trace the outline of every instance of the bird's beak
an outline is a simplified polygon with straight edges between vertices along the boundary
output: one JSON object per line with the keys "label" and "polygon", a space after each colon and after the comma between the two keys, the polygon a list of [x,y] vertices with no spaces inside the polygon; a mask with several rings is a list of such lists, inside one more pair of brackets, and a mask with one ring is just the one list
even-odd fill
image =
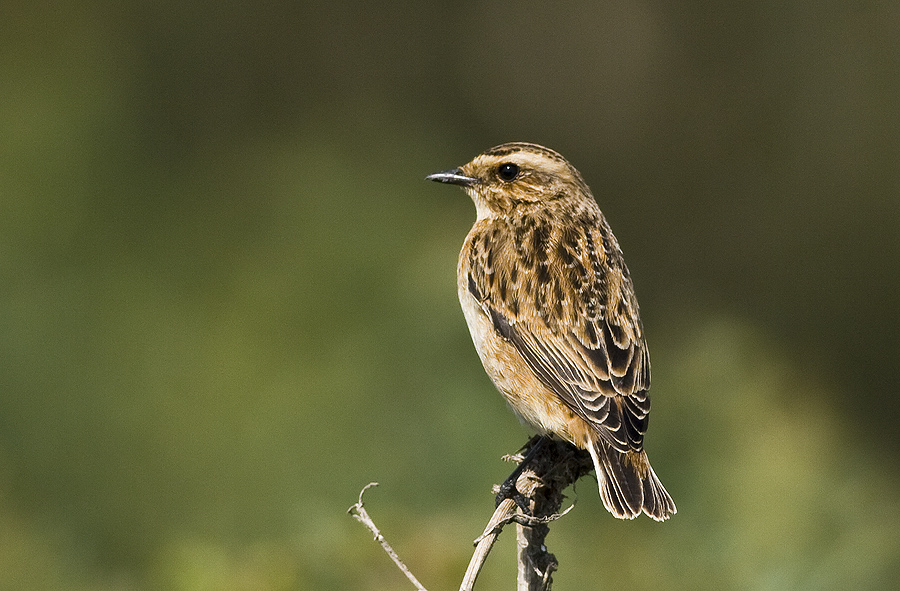
{"label": "bird's beak", "polygon": [[477,183],[479,179],[463,175],[461,169],[457,168],[455,169],[449,170],[432,174],[425,177],[428,180],[444,183],[459,185],[465,187],[471,186]]}

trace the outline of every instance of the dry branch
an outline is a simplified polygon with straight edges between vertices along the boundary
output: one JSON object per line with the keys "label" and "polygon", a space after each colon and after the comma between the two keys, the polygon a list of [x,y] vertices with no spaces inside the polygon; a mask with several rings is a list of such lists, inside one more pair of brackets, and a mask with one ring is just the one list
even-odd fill
{"label": "dry branch", "polygon": [[[559,567],[555,557],[548,551],[544,542],[551,522],[568,512],[559,513],[564,497],[562,492],[580,477],[591,471],[592,465],[589,455],[569,444],[548,439],[532,438],[523,462],[509,478],[516,477],[515,488],[521,496],[517,499],[528,511],[523,511],[514,498],[502,498],[483,532],[475,541],[475,550],[460,587],[460,591],[471,591],[493,545],[505,525],[513,522],[517,524],[518,569],[517,591],[548,591],[552,582],[552,573]],[[369,529],[395,563],[419,591],[427,591],[412,574],[380,533],[363,507],[362,494],[376,483],[370,483],[360,492],[359,501],[347,511]]]}

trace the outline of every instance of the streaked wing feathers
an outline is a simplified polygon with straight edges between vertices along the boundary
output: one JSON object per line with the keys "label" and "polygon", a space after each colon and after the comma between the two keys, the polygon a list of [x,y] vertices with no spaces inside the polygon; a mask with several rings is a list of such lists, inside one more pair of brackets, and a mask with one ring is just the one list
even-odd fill
{"label": "streaked wing feathers", "polygon": [[[528,257],[521,247],[531,236],[491,229],[490,238],[474,239],[468,243],[473,250],[466,287],[490,318],[497,333],[517,349],[535,375],[579,416],[594,425],[602,438],[619,451],[641,451],[651,403],[646,391],[650,381],[649,355],[644,339],[631,281],[614,238],[602,218],[596,217],[580,225],[581,231],[571,231],[579,225],[563,224],[568,230],[555,235],[550,224],[530,224],[547,235],[541,241],[548,246],[555,245],[557,260],[547,256]],[[497,257],[515,255],[518,281],[496,272],[491,264]],[[512,245],[503,239],[512,236]]]}

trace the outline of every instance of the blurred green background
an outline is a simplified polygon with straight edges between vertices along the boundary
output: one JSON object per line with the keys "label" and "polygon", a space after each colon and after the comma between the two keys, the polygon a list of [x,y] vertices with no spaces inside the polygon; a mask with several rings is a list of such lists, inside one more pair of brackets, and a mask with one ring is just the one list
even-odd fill
{"label": "blurred green background", "polygon": [[[652,352],[654,411],[646,448],[680,511],[669,523],[619,522],[603,511],[594,484],[583,480],[571,495],[579,504],[547,539],[561,563],[555,589],[900,589],[900,479],[897,375],[900,364],[900,4],[891,1],[537,2],[58,2],[7,0],[0,7],[0,590],[314,590],[406,588],[407,583],[363,528],[344,513],[366,482],[383,483],[366,497],[372,516],[421,580],[432,590],[455,588],[493,504],[490,488],[512,469],[498,459],[528,438],[481,370],[456,301],[455,258],[475,213],[464,193],[423,181],[432,172],[460,165],[491,145],[514,140],[539,142],[561,151],[584,174],[622,244],[636,284]],[[512,588],[513,536],[505,533],[481,580],[480,589]]]}

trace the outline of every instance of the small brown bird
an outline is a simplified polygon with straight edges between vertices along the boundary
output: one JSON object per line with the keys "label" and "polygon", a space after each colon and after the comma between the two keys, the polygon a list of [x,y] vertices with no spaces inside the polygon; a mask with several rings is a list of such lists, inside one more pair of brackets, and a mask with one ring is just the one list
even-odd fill
{"label": "small brown bird", "polygon": [[642,444],[650,409],[650,362],[632,282],[619,245],[580,173],[557,152],[531,143],[508,143],[487,150],[463,167],[430,175],[426,179],[462,186],[475,203],[478,216],[462,247],[458,267],[458,294],[470,332],[487,374],[522,421],[542,434],[555,436],[591,453],[604,506],[617,518],[633,518],[643,512],[656,520],[664,520],[676,512],[675,504],[651,468]]}

